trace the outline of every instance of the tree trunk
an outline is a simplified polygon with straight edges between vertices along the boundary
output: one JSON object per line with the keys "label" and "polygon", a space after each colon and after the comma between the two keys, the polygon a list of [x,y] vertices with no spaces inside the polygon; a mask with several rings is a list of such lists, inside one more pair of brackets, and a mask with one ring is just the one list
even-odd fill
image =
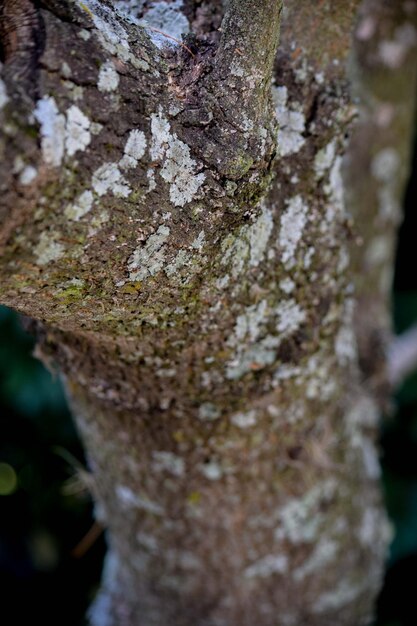
{"label": "tree trunk", "polygon": [[4,65],[0,85],[1,301],[32,318],[43,360],[60,371],[93,471],[97,519],[108,528],[109,551],[101,591],[91,611],[91,624],[118,626],[356,626],[369,623],[380,582],[390,530],[380,501],[378,458],[374,443],[378,415],[387,402],[384,350],[389,339],[389,293],[401,197],[407,174],[416,82],[417,2],[366,1],[359,10],[357,0],[340,3],[287,0],[283,10],[277,0],[228,0],[207,2],[82,2],[2,0],[1,33]]}

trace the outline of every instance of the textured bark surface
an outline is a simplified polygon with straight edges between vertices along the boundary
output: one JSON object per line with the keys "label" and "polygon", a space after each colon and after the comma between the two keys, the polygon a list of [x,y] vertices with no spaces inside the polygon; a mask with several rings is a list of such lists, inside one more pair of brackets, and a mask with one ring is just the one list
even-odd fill
{"label": "textured bark surface", "polygon": [[[3,77],[0,83],[1,301],[32,318],[42,358],[62,375],[86,447],[93,475],[97,517],[109,530],[110,549],[101,591],[91,612],[92,624],[143,626],[324,626],[369,624],[390,534],[378,489],[379,467],[374,441],[378,417],[386,402],[385,345],[389,337],[388,295],[401,196],[407,174],[416,82],[417,2],[320,2],[313,12],[308,0],[278,2],[228,1],[224,20],[221,2],[72,2],[9,0],[2,4]],[[280,19],[281,41],[276,54]]]}

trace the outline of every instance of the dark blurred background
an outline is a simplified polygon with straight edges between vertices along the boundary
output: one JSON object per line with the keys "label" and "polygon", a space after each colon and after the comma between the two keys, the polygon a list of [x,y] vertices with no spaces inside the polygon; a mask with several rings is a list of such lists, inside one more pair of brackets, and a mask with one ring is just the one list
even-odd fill
{"label": "dark blurred background", "polygon": [[5,307],[0,307],[0,626],[16,626],[38,623],[44,626],[81,626],[85,623],[83,617],[98,585],[105,548],[103,535],[94,540],[95,529],[93,525],[92,504],[83,477],[86,470],[82,448],[67,408],[61,385],[32,355],[34,340],[22,330],[18,317]]}
{"label": "dark blurred background", "polygon": [[[39,623],[43,626],[83,626],[85,612],[97,588],[105,549],[104,537],[98,534],[93,522],[91,501],[85,485],[85,462],[81,445],[69,414],[60,384],[32,355],[34,340],[22,330],[17,315],[0,306],[0,625],[5,626]],[[387,565],[385,583],[378,602],[378,618],[374,626],[417,626],[416,580],[417,576],[417,371],[405,383],[394,398],[395,414],[382,422],[380,439],[385,493],[388,510],[396,531]],[[417,322],[417,264],[416,247],[417,225],[417,161],[415,151],[413,171],[405,199],[405,219],[400,232],[393,295],[394,327],[399,334]]]}

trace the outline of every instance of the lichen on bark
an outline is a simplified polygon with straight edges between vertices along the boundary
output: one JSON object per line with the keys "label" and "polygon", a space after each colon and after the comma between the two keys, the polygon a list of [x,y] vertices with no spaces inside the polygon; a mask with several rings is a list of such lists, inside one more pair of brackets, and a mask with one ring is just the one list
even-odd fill
{"label": "lichen on bark", "polygon": [[[359,2],[322,3],[313,16],[308,1],[286,2],[282,13],[281,42],[276,55],[281,9],[280,2],[229,1],[220,34],[221,2],[132,3],[91,0],[81,3],[20,0],[18,15],[10,20],[6,1],[3,18],[18,42],[32,28],[24,46],[7,45],[0,85],[1,155],[2,225],[1,301],[31,317],[43,359],[60,371],[89,457],[98,519],[108,530],[109,556],[102,588],[91,615],[92,624],[238,626],[355,625],[368,623],[381,578],[389,531],[378,488],[379,466],[374,441],[378,415],[385,402],[384,344],[388,333],[388,272],[398,216],[396,208],[404,185],[414,102],[417,12],[414,2],[395,7],[381,0],[366,0],[357,16]],[[349,74],[346,66],[355,23],[355,59]],[[16,71],[25,77],[24,94],[13,86]],[[194,26],[181,43],[174,40],[187,23]],[[159,27],[166,12],[168,38]],[[396,89],[386,92],[387,75]],[[352,95],[351,76],[360,99]]]}

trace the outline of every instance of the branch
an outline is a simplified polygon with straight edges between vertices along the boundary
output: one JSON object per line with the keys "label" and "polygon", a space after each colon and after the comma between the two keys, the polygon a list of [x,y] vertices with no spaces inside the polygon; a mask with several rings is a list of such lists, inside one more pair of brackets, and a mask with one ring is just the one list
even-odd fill
{"label": "branch", "polygon": [[410,374],[417,369],[417,325],[415,325],[393,340],[388,351],[388,374],[390,382],[394,388],[398,388]]}
{"label": "branch", "polygon": [[[273,66],[279,38],[280,19],[282,4],[281,0],[229,0],[221,29],[221,40],[212,64],[210,58],[210,68],[199,80],[193,79],[193,72],[198,78],[198,64],[194,64],[188,83],[187,102],[192,111],[191,120],[187,110],[180,120],[183,126],[182,135],[187,143],[193,147],[199,157],[214,168],[221,178],[241,182],[245,176],[249,179],[254,172],[259,181],[264,181],[270,170],[275,150],[277,130],[270,88]],[[193,122],[198,109],[200,119],[211,119],[211,124],[204,123],[204,135],[199,121]]]}
{"label": "branch", "polygon": [[256,102],[263,98],[270,84],[274,61],[279,41],[280,19],[282,8],[282,0],[230,0],[226,12],[221,29],[222,35],[216,57],[217,65],[226,69],[233,78],[241,78],[242,95],[246,101],[254,98]]}

